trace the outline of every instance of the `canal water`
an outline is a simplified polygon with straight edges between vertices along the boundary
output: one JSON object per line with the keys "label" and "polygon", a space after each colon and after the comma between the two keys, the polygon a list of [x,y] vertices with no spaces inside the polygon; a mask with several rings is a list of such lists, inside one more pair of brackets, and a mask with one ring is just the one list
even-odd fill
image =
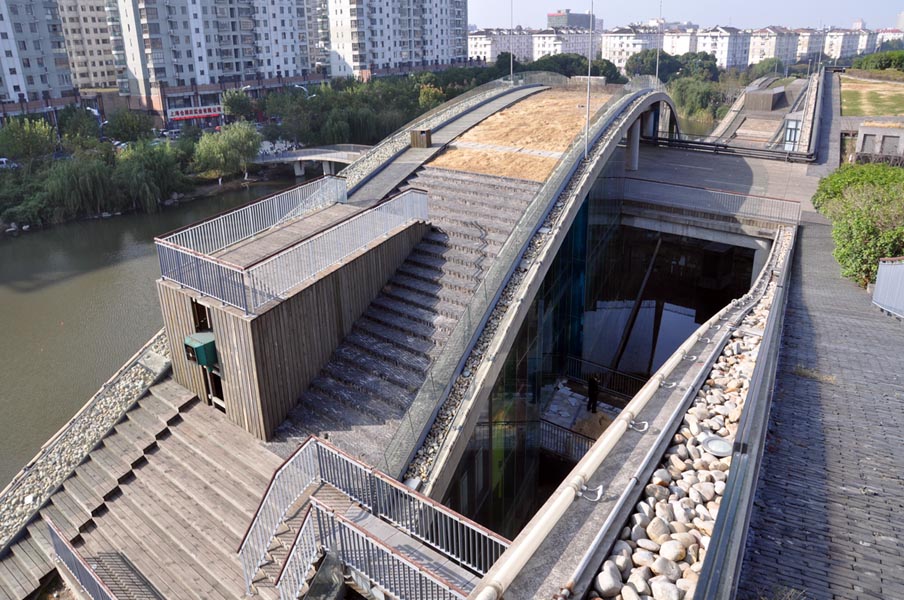
{"label": "canal water", "polygon": [[163,233],[295,184],[291,179],[256,184],[244,189],[198,199],[154,215],[130,215],[104,220],[78,222],[0,242],[0,432],[0,488],[4,487],[49,437],[57,431],[138,348],[163,326],[154,282],[160,273],[152,238]]}

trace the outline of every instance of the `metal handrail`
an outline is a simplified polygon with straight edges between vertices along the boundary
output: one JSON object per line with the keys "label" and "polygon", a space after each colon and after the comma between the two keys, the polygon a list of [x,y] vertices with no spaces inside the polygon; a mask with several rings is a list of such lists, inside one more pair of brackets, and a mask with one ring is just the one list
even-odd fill
{"label": "metal handrail", "polygon": [[[605,378],[600,381],[602,388],[611,393],[629,399],[635,395],[646,383],[647,379],[617,370],[577,357],[568,355],[566,365],[566,374],[573,379],[586,382],[585,372],[590,371],[597,373],[604,374]],[[584,369],[587,365],[590,369]]]}
{"label": "metal handrail", "polygon": [[318,482],[329,483],[378,516],[393,524],[408,535],[421,541],[464,566],[483,574],[506,549],[510,541],[401,483],[381,472],[366,465],[325,440],[310,435],[275,471],[238,549],[247,592],[258,569],[263,562],[274,535],[291,507],[311,484]]}
{"label": "metal handrail", "polygon": [[49,517],[45,515],[43,519],[47,525],[56,558],[61,562],[92,600],[118,600],[116,596],[94,570],[79,554]]}
{"label": "metal handrail", "polygon": [[279,592],[281,600],[295,600],[306,580],[305,576],[313,565],[320,551],[314,531],[314,523],[312,517],[312,507],[308,505],[302,523],[294,539],[289,553],[275,581],[275,585]]}
{"label": "metal handrail", "polygon": [[872,301],[878,308],[904,319],[904,257],[900,258],[882,258],[879,262],[875,286],[872,297]]}
{"label": "metal handrail", "polygon": [[457,585],[434,573],[427,567],[404,555],[370,534],[367,530],[321,503],[312,496],[311,503],[317,516],[320,533],[320,542],[323,547],[337,553],[341,561],[363,573],[374,582],[401,600],[464,600],[468,594]]}

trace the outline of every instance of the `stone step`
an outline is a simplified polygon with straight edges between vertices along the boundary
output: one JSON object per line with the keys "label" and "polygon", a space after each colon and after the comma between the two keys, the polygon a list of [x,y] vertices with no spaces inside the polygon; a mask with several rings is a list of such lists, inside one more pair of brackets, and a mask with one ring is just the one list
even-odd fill
{"label": "stone step", "polygon": [[502,246],[490,240],[475,240],[458,236],[452,236],[445,232],[438,229],[433,228],[422,238],[422,242],[444,245],[466,252],[479,253],[483,255],[495,258],[498,254]]}
{"label": "stone step", "polygon": [[480,230],[479,234],[471,233],[469,237],[476,239],[487,237],[483,232],[498,234],[493,238],[502,244],[514,225],[509,222],[500,221],[484,216],[477,216],[445,206],[430,206],[430,221],[437,227],[444,230],[448,227],[453,230],[465,227]]}
{"label": "stone step", "polygon": [[474,267],[481,268],[495,260],[481,251],[467,251],[452,247],[444,243],[434,243],[422,241],[413,249],[413,253],[420,254],[433,257],[465,267]]}
{"label": "stone step", "polygon": [[316,434],[322,437],[326,434],[331,442],[354,456],[363,456],[365,452],[372,452],[374,443],[387,447],[399,424],[398,419],[380,420],[362,411],[367,409],[365,405],[362,410],[352,409],[338,403],[316,390],[309,389],[304,395],[301,403],[292,412],[292,421],[306,434]]}
{"label": "stone step", "polygon": [[443,300],[435,295],[401,286],[391,281],[382,290],[381,295],[400,303],[404,303],[417,308],[434,312],[444,316],[455,322],[464,310],[464,306]]}
{"label": "stone step", "polygon": [[418,306],[403,302],[391,297],[380,295],[372,302],[371,306],[379,308],[420,323],[429,327],[436,328],[451,332],[455,325],[456,319],[445,316],[431,308]]}
{"label": "stone step", "polygon": [[363,317],[369,320],[395,330],[404,336],[410,338],[417,338],[431,344],[430,349],[437,342],[447,338],[450,333],[433,326],[424,324],[402,316],[395,312],[391,312],[373,304],[365,312]]}
{"label": "stone step", "polygon": [[458,279],[462,282],[474,282],[479,281],[482,273],[478,267],[474,266],[464,266],[446,260],[442,258],[414,252],[412,252],[407,258],[404,264],[422,268],[428,268],[438,272],[441,278],[444,275],[450,275]]}
{"label": "stone step", "polygon": [[463,279],[455,275],[406,261],[397,269],[397,275],[401,275],[405,277],[418,279],[427,283],[439,285],[444,288],[455,291],[469,297],[478,284],[474,281],[469,279]]}
{"label": "stone step", "polygon": [[472,221],[447,218],[438,215],[432,222],[437,231],[447,234],[451,239],[490,245],[495,246],[497,255],[509,237],[509,230],[504,231],[494,231],[479,227],[476,223]]}
{"label": "stone step", "polygon": [[355,324],[355,328],[372,337],[374,337],[398,346],[406,351],[423,355],[429,357],[434,350],[435,346],[434,342],[418,336],[408,335],[397,329],[387,326],[382,323],[365,317],[358,320]]}
{"label": "stone step", "polygon": [[506,212],[480,205],[466,202],[461,199],[453,197],[445,197],[439,202],[434,201],[429,208],[431,219],[435,213],[439,215],[445,214],[457,217],[463,220],[474,222],[481,227],[503,231],[513,228],[520,218],[520,214]]}
{"label": "stone step", "polygon": [[424,279],[412,277],[399,272],[394,276],[388,285],[395,287],[405,289],[439,299],[444,302],[457,306],[461,310],[468,306],[473,288],[463,291],[443,286],[442,282],[428,281]]}
{"label": "stone step", "polygon": [[403,408],[372,393],[366,393],[348,383],[334,379],[326,374],[321,374],[312,383],[311,388],[322,396],[326,396],[342,404],[345,409],[358,412],[363,416],[357,419],[357,424],[363,425],[395,420],[401,416]]}
{"label": "stone step", "polygon": [[520,191],[530,191],[539,189],[542,184],[529,180],[503,177],[478,173],[465,173],[440,167],[424,166],[416,174],[437,179],[458,182],[463,185],[474,186],[497,187],[501,189],[508,189]]}
{"label": "stone step", "polygon": [[409,392],[417,392],[424,380],[424,375],[419,371],[410,369],[405,366],[399,366],[383,358],[371,354],[362,350],[353,344],[343,343],[338,347],[333,356],[333,360],[340,364],[348,364],[353,365],[359,369],[375,375]]}
{"label": "stone step", "polygon": [[456,184],[436,185],[427,185],[430,206],[446,207],[459,205],[472,207],[474,211],[482,214],[493,213],[504,215],[507,221],[518,222],[533,196],[520,193],[516,195],[500,194],[494,190],[474,189],[463,188]]}
{"label": "stone step", "polygon": [[353,346],[355,350],[368,354],[381,362],[393,365],[397,368],[411,371],[423,378],[430,366],[431,360],[427,354],[416,351],[410,351],[393,343],[371,335],[359,329],[353,331],[344,339],[343,343]]}
{"label": "stone step", "polygon": [[402,387],[396,385],[384,379],[377,375],[359,368],[354,363],[332,360],[324,367],[322,374],[327,375],[332,379],[352,388],[369,397],[374,398],[403,410],[407,408],[414,397],[414,393]]}

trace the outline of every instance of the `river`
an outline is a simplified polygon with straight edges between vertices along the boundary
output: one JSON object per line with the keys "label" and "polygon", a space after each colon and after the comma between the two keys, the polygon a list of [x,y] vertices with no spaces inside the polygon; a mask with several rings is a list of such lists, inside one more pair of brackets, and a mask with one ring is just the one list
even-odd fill
{"label": "river", "polygon": [[78,222],[0,242],[0,432],[0,490],[39,449],[151,335],[163,326],[154,281],[160,276],[153,237],[294,184],[291,180],[257,184],[245,189],[202,198],[154,215],[130,215],[104,220]]}

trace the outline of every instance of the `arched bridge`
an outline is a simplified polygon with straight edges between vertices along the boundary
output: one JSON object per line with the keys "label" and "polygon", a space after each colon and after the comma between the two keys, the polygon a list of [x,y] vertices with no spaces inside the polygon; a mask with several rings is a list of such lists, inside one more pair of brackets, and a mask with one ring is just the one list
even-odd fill
{"label": "arched bridge", "polygon": [[301,172],[301,163],[306,162],[322,162],[324,166],[324,172],[331,175],[335,170],[332,164],[339,163],[346,165],[353,163],[369,150],[372,146],[353,144],[338,144],[273,153],[260,153],[253,162],[257,164],[294,164],[297,172]]}

